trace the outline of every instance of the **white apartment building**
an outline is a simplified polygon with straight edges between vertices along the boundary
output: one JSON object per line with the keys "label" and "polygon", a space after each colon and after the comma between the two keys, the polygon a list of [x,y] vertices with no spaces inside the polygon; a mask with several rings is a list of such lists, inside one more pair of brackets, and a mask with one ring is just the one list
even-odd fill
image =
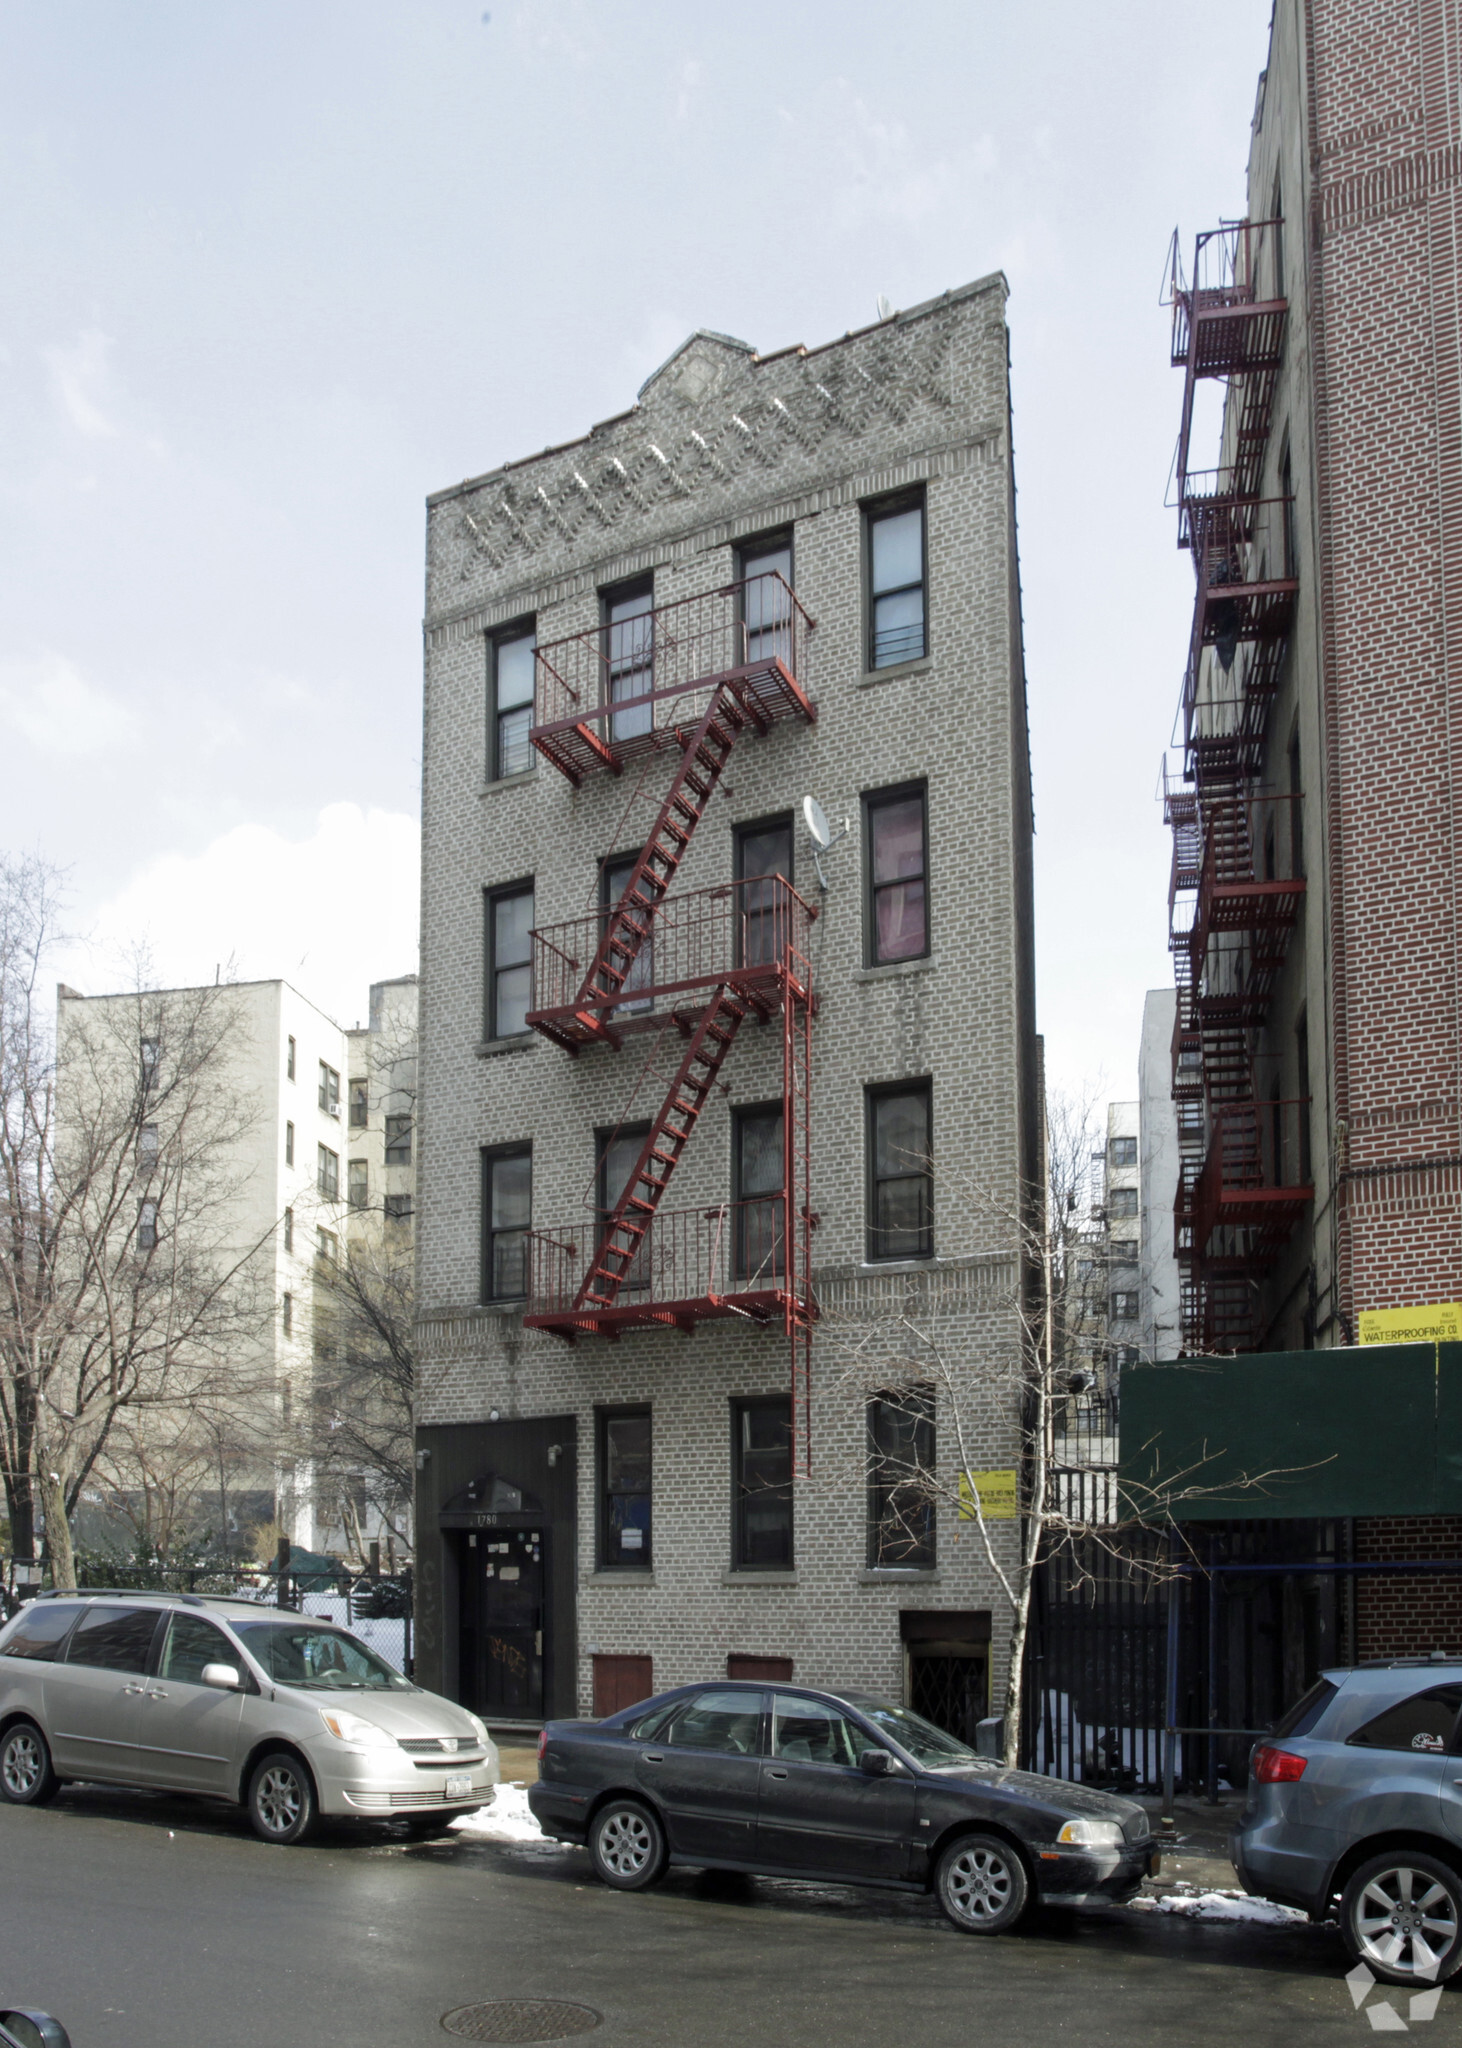
{"label": "white apartment building", "polygon": [[1174,1102],[1172,1091],[1172,1054],[1177,1013],[1176,989],[1149,989],[1144,1002],[1139,1059],[1140,1256],[1141,1290],[1139,1349],[1144,1360],[1169,1360],[1180,1355],[1182,1347],[1180,1276],[1175,1248],[1174,1211],[1180,1168],[1179,1115],[1187,1106]]}

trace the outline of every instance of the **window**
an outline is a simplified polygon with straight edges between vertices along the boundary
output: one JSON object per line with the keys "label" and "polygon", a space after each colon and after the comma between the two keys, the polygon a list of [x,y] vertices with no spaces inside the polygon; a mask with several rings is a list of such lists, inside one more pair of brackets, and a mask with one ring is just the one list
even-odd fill
{"label": "window", "polygon": [[926,651],[925,612],[925,536],[923,498],[867,512],[870,644],[869,669],[874,670],[922,658]]}
{"label": "window", "polygon": [[1111,1297],[1110,1315],[1116,1320],[1135,1320],[1139,1313],[1139,1296],[1137,1291],[1114,1291]]}
{"label": "window", "polygon": [[657,1739],[676,1747],[722,1754],[755,1756],[759,1751],[763,1696],[738,1690],[704,1690],[682,1704]]}
{"label": "window", "polygon": [[284,1212],[283,1235],[284,1250],[288,1253],[292,1252],[294,1247],[294,1213],[292,1207],[286,1207]]}
{"label": "window", "polygon": [[340,1094],[340,1074],[322,1060],[319,1065],[318,1104],[320,1110],[338,1118]]}
{"label": "window", "polygon": [[737,828],[734,843],[734,874],[738,883],[736,963],[739,967],[772,964],[784,953],[790,934],[786,893],[774,878],[781,876],[788,884],[793,881],[793,826],[789,816]]}
{"label": "window", "polygon": [[[609,858],[602,864],[600,882],[601,905],[607,929],[609,912],[617,906],[630,882],[639,859],[638,853]],[[653,927],[637,949],[623,984],[625,991],[651,987],[653,983]],[[620,1006],[626,1013],[641,1012],[653,1007],[652,998],[643,999]]]}
{"label": "window", "polygon": [[869,1163],[868,1256],[871,1260],[933,1257],[933,1241],[930,1090],[928,1083],[868,1091],[868,1159]]}
{"label": "window", "polygon": [[158,1241],[158,1203],[152,1199],[145,1199],[139,1203],[137,1241],[139,1250],[148,1251],[156,1248]]}
{"label": "window", "polygon": [[[617,1206],[640,1157],[650,1126],[648,1122],[635,1122],[613,1130],[596,1132],[598,1217],[601,1231]],[[649,1262],[652,1255],[652,1228],[642,1241],[636,1256],[625,1270],[622,1285],[626,1288],[646,1285],[649,1274]],[[629,1248],[633,1241],[616,1232],[616,1241]]]}
{"label": "window", "polygon": [[286,1073],[288,1081],[294,1082],[296,1078],[296,1041],[294,1036],[288,1036],[287,1041]]}
{"label": "window", "polygon": [[1269,1733],[1272,1740],[1281,1740],[1287,1737],[1300,1737],[1310,1733],[1337,1694],[1339,1688],[1329,1680],[1319,1679],[1273,1726]]}
{"label": "window", "polygon": [[770,1288],[785,1271],[785,1172],[784,1117],[779,1105],[734,1110],[733,1115],[733,1198],[735,1205],[734,1253],[736,1278]]}
{"label": "window", "polygon": [[1138,1189],[1130,1187],[1121,1187],[1108,1190],[1106,1202],[1108,1216],[1115,1218],[1130,1218],[1138,1216]]}
{"label": "window", "polygon": [[649,579],[602,594],[608,700],[612,704],[631,704],[633,708],[614,712],[610,719],[610,738],[617,743],[652,731],[653,705],[647,699],[654,686],[653,663],[653,585]]}
{"label": "window", "polygon": [[369,1205],[369,1175],[368,1162],[360,1158],[348,1163],[348,1197],[350,1208],[364,1211]]}
{"label": "window", "polygon": [[143,1036],[140,1041],[140,1061],[142,1085],[145,1090],[151,1087],[156,1080],[161,1056],[161,1044],[157,1037]]}
{"label": "window", "polygon": [[413,1119],[409,1114],[387,1116],[385,1123],[385,1163],[389,1166],[410,1166],[412,1162],[413,1140]]}
{"label": "window", "polygon": [[292,1337],[293,1331],[293,1294],[287,1291],[282,1296],[281,1320],[282,1324],[282,1334],[287,1339]]}
{"label": "window", "polygon": [[336,1259],[338,1250],[338,1239],[335,1233],[320,1227],[317,1231],[317,1258],[333,1265]]}
{"label": "window", "polygon": [[412,1213],[412,1197],[408,1194],[387,1194],[384,1199],[384,1215],[388,1221],[399,1222],[410,1219]]}
{"label": "window", "polygon": [[158,1128],[155,1123],[143,1123],[139,1130],[138,1151],[144,1170],[150,1168],[156,1161],[159,1149]]}
{"label": "window", "polygon": [[793,667],[792,612],[792,549],[790,536],[747,544],[739,550],[738,566],[741,583],[741,620],[744,639],[744,659],[747,663],[780,659],[790,671]]}
{"label": "window", "polygon": [[1118,1167],[1132,1167],[1138,1164],[1138,1139],[1134,1136],[1118,1136],[1111,1138],[1109,1146],[1109,1154],[1111,1165]]}
{"label": "window", "polygon": [[288,1121],[286,1125],[285,1138],[285,1165],[292,1167],[295,1163],[295,1127],[292,1121]]}
{"label": "window", "polygon": [[339,1197],[339,1155],[322,1144],[317,1149],[317,1189],[319,1194],[327,1200],[336,1201]]}
{"label": "window", "polygon": [[363,1079],[352,1079],[349,1084],[349,1125],[353,1129],[367,1128],[369,1121],[369,1083]]}
{"label": "window", "polygon": [[54,1662],[72,1627],[78,1611],[74,1603],[63,1601],[36,1601],[25,1605],[15,1626],[5,1636],[0,1655],[43,1662]]}
{"label": "window", "polygon": [[108,1606],[93,1606],[84,1613],[71,1637],[66,1659],[67,1663],[130,1673],[145,1672],[161,1609],[153,1608],[140,1609]]}
{"label": "window", "polygon": [[531,932],[534,914],[534,892],[531,884],[521,884],[488,893],[486,900],[487,1002],[487,1038],[498,1039],[523,1033],[531,998]]}
{"label": "window", "polygon": [[536,633],[517,625],[494,637],[489,644],[491,708],[489,746],[489,779],[499,779],[531,770],[535,762],[529,735],[533,721]]}
{"label": "window", "polygon": [[1462,1687],[1452,1684],[1418,1692],[1385,1710],[1348,1738],[1350,1745],[1444,1755],[1452,1743],[1462,1699]]}
{"label": "window", "polygon": [[931,1568],[935,1561],[935,1514],[931,1488],[934,1469],[934,1396],[928,1388],[910,1388],[878,1395],[868,1403],[869,1498],[868,1561],[870,1567]]}
{"label": "window", "polygon": [[171,1617],[166,1641],[159,1665],[159,1679],[201,1685],[205,1666],[212,1664],[228,1665],[242,1672],[240,1655],[218,1627],[198,1616],[174,1613]]}
{"label": "window", "polygon": [[927,851],[927,819],[923,790],[882,792],[864,799],[867,903],[867,959],[872,966],[923,956],[928,954]]}
{"label": "window", "polygon": [[482,1292],[485,1300],[520,1300],[527,1292],[527,1240],[531,1199],[531,1146],[520,1146],[482,1154],[483,1252]]}
{"label": "window", "polygon": [[876,1745],[838,1710],[814,1699],[777,1693],[773,1698],[772,1725],[772,1755],[790,1762],[833,1765],[845,1768],[856,1767],[861,1751]]}
{"label": "window", "polygon": [[1295,1028],[1299,1139],[1299,1180],[1302,1185],[1310,1185],[1313,1178],[1310,1119],[1310,1099],[1311,1090],[1307,1006],[1300,1009]]}
{"label": "window", "polygon": [[646,1407],[614,1411],[602,1410],[598,1414],[600,1493],[599,1567],[603,1568],[648,1568],[652,1562],[652,1432],[651,1409]]}
{"label": "window", "polygon": [[787,1396],[733,1402],[733,1567],[746,1570],[790,1568],[792,1557],[791,1406]]}

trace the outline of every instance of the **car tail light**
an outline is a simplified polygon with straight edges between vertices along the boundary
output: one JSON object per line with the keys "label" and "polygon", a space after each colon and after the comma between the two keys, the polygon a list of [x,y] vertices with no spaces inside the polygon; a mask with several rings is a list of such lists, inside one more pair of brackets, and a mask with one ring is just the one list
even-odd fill
{"label": "car tail light", "polygon": [[548,1740],[546,1728],[540,1731],[537,1747],[538,1760],[542,1760],[545,1754]]}
{"label": "car tail light", "polygon": [[1261,1745],[1254,1753],[1252,1768],[1254,1780],[1258,1783],[1285,1783],[1300,1780],[1306,1768],[1307,1758],[1266,1745]]}

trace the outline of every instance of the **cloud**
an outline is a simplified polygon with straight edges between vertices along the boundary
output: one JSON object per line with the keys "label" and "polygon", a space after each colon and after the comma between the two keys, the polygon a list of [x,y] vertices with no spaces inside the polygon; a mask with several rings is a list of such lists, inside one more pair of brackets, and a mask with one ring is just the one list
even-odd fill
{"label": "cloud", "polygon": [[86,680],[74,664],[59,653],[49,651],[31,660],[0,662],[0,727],[11,727],[43,755],[73,759],[114,750],[131,742],[136,722],[132,712]]}
{"label": "cloud", "polygon": [[220,966],[238,980],[286,979],[328,1013],[347,1025],[366,1017],[369,983],[417,970],[420,838],[417,822],[403,814],[338,802],[321,810],[312,835],[297,840],[262,824],[245,824],[224,833],[197,854],[169,854],[148,862],[96,913],[90,938],[68,958],[64,976],[90,993],[131,982],[131,963],[140,948],[149,961],[149,977],[164,987],[211,983]]}
{"label": "cloud", "polygon": [[82,332],[70,347],[54,345],[41,351],[50,376],[53,395],[76,431],[90,438],[114,438],[120,430],[102,406],[112,381],[108,358],[112,343],[111,338],[95,329]]}

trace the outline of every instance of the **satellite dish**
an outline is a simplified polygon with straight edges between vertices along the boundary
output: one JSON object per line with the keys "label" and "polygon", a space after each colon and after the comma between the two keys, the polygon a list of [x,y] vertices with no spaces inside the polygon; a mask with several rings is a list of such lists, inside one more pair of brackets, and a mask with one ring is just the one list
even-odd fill
{"label": "satellite dish", "polygon": [[804,821],[810,840],[819,852],[827,850],[832,843],[832,833],[826,814],[817,799],[809,794],[804,799],[802,808]]}
{"label": "satellite dish", "polygon": [[881,322],[891,317],[893,310],[890,300],[885,294],[880,293],[877,297],[876,303],[877,317]]}

